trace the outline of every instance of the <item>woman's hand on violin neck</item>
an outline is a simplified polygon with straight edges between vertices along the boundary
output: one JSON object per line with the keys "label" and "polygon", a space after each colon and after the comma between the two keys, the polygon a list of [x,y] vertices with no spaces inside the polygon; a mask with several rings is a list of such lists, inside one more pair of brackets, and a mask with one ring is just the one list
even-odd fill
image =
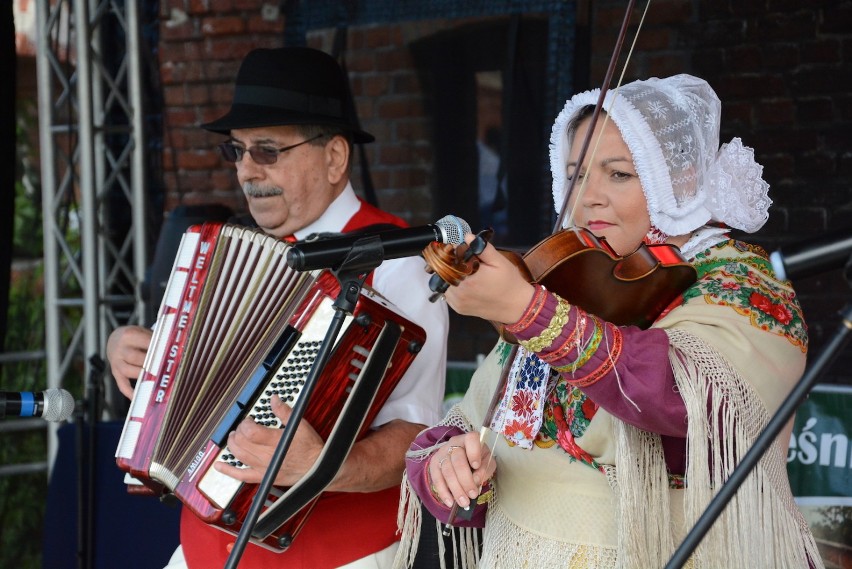
{"label": "woman's hand on violin neck", "polygon": [[[488,320],[510,325],[520,319],[534,294],[534,287],[521,274],[515,265],[489,243],[479,257],[479,265],[478,270],[460,282],[458,286],[450,287],[444,295],[448,303],[459,314],[475,316]],[[466,239],[470,241],[474,236],[468,235]]]}
{"label": "woman's hand on violin neck", "polygon": [[479,496],[482,486],[495,472],[496,464],[487,445],[483,444],[477,432],[453,436],[432,455],[427,468],[431,485],[431,491],[437,499],[450,509],[455,501],[460,507],[465,508]]}

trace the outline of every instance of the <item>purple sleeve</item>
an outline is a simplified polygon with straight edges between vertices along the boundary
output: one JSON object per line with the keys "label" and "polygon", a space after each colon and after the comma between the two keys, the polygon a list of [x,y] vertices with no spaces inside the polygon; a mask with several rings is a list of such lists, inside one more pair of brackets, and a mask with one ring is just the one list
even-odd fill
{"label": "purple sleeve", "polygon": [[[597,381],[582,388],[588,396],[611,414],[628,423],[644,430],[674,437],[686,437],[687,424],[685,404],[677,390],[672,369],[668,357],[668,335],[661,329],[640,330],[634,327],[620,329],[623,345],[622,351],[612,370]],[[588,366],[593,368],[601,363],[608,356],[604,348],[593,355]]]}
{"label": "purple sleeve", "polygon": [[[406,457],[406,471],[409,482],[425,507],[440,522],[447,523],[451,509],[437,500],[433,495],[430,488],[428,469],[431,456],[418,459]],[[418,450],[430,447],[445,442],[453,436],[465,433],[460,428],[449,426],[438,426],[423,431],[416,437],[411,446],[411,450]],[[487,504],[475,505],[472,517],[468,520],[464,520],[457,516],[452,525],[462,527],[484,527]]]}
{"label": "purple sleeve", "polygon": [[[635,327],[619,327],[596,317],[562,300],[561,311],[567,310],[567,318],[553,341],[536,351],[538,356],[562,374],[567,381],[581,390],[598,405],[614,416],[641,429],[667,436],[685,437],[687,429],[685,405],[677,390],[668,355],[668,335],[661,329],[642,330]],[[523,326],[512,325],[509,329],[523,343],[538,337],[552,325],[560,300],[556,295],[546,291],[534,313],[530,313],[531,307],[521,320]]]}

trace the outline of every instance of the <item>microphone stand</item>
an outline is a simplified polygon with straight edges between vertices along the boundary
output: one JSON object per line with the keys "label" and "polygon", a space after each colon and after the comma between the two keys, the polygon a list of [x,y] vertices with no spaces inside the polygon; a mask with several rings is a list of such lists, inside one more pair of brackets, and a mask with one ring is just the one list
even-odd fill
{"label": "microphone stand", "polygon": [[[97,452],[96,422],[98,418],[102,376],[105,370],[105,363],[99,355],[93,355],[89,357],[90,371],[86,387],[86,393],[83,409],[76,414],[76,434],[78,509],[78,568],[83,569],[90,569],[94,567],[95,499],[95,459]],[[88,420],[87,437],[83,433],[83,429]]]}
{"label": "microphone stand", "polygon": [[840,313],[842,322],[834,336],[815,361],[808,369],[765,427],[752,446],[711,501],[692,529],[672,556],[664,569],[675,569],[683,566],[739,488],[803,401],[817,381],[835,360],[849,339],[849,334],[852,329],[852,305],[847,304]]}
{"label": "microphone stand", "polygon": [[292,409],[292,413],[282,431],[282,436],[277,445],[268,467],[259,485],[248,512],[223,569],[235,569],[249,541],[287,452],[306,409],[310,398],[319,376],[324,369],[343,324],[346,316],[353,313],[366,276],[383,262],[383,246],[379,236],[368,236],[356,241],[339,267],[330,271],[340,283],[340,291],[333,305],[334,315],[306,380],[301,394]]}

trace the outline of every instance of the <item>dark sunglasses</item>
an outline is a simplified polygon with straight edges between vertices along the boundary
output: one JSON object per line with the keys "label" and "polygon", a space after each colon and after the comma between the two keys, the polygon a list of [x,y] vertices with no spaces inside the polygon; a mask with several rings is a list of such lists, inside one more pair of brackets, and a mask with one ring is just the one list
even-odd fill
{"label": "dark sunglasses", "polygon": [[266,146],[253,146],[246,148],[237,145],[229,141],[222,143],[218,146],[223,158],[228,162],[233,163],[239,162],[247,151],[250,154],[252,159],[256,164],[263,165],[271,165],[277,162],[279,155],[302,145],[313,141],[328,135],[323,133],[289,146],[277,148]]}

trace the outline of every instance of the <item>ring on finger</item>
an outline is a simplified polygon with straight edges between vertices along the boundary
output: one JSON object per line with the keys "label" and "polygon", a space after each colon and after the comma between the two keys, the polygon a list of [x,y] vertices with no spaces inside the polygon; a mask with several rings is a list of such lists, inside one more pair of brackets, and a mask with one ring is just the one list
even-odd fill
{"label": "ring on finger", "polygon": [[439,470],[443,467],[443,463],[449,459],[451,457],[447,456],[439,460]]}
{"label": "ring on finger", "polygon": [[455,449],[461,448],[460,446],[456,445],[452,445],[448,447],[448,451],[447,455],[448,459],[452,453]]}

